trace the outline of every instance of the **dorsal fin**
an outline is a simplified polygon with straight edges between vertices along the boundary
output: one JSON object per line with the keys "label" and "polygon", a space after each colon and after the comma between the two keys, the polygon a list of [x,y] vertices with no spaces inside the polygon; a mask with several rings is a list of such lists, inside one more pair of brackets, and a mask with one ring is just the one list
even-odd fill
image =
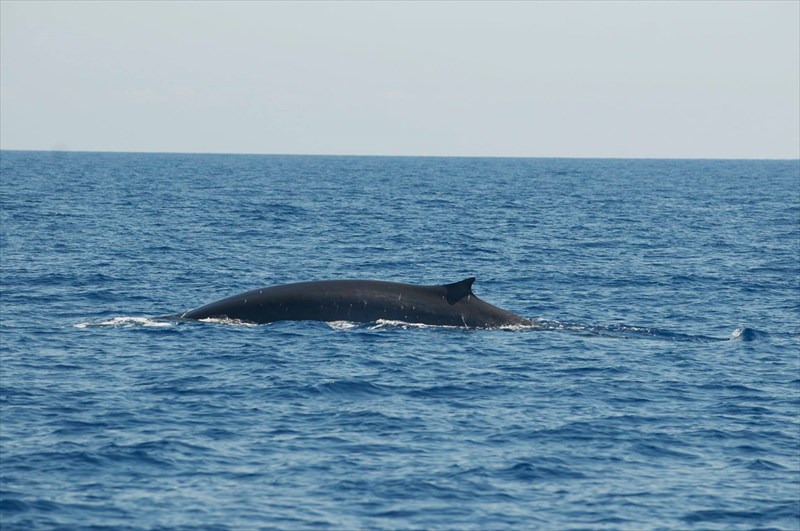
{"label": "dorsal fin", "polygon": [[477,278],[471,277],[458,282],[445,285],[446,293],[446,298],[449,304],[454,304],[464,297],[472,294],[471,287]]}

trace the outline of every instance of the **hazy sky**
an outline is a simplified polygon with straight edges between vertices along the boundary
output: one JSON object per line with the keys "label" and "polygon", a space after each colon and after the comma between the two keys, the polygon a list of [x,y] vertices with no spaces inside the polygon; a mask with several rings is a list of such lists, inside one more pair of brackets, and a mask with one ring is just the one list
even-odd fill
{"label": "hazy sky", "polygon": [[42,2],[1,0],[0,5],[0,148],[11,149],[252,153],[517,156],[777,158],[800,158],[800,2],[464,2],[281,3],[277,2]]}

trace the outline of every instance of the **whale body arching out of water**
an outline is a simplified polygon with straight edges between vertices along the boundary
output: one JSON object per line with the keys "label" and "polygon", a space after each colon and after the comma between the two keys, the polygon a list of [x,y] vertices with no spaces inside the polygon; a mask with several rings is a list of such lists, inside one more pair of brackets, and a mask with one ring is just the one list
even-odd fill
{"label": "whale body arching out of water", "polygon": [[345,321],[364,323],[382,320],[472,328],[493,328],[518,325],[533,326],[531,321],[483,301],[473,294],[471,287],[476,278],[472,277],[451,284],[426,286],[374,280],[335,280],[304,282],[266,287],[234,295],[188,311],[163,317],[195,320],[211,318],[224,318],[260,324],[286,320]]}

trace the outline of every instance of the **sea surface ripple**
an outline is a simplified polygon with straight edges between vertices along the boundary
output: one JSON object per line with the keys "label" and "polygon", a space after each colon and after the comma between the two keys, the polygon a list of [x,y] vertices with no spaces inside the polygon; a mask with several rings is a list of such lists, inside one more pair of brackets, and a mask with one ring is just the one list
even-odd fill
{"label": "sea surface ripple", "polygon": [[[729,161],[337,157],[14,152],[0,152],[0,525],[5,529],[775,529],[800,530],[800,163],[796,161]],[[469,330],[391,322],[363,323],[279,322],[267,325],[226,322],[177,323],[153,319],[245,290],[294,281],[363,277],[428,285],[452,282],[476,275],[475,294],[534,321],[535,327],[510,330]]]}

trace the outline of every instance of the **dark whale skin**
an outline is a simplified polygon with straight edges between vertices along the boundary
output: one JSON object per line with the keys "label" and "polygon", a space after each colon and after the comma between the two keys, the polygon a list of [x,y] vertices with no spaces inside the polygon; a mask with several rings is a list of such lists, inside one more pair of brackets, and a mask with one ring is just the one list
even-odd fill
{"label": "dark whale skin", "polygon": [[381,320],[472,328],[493,328],[516,325],[531,326],[531,321],[483,301],[473,294],[471,288],[476,278],[472,277],[452,284],[425,286],[374,280],[336,280],[304,282],[266,287],[234,295],[185,312],[166,317],[195,320],[211,318],[225,318],[260,324],[286,320],[345,321],[365,323]]}

